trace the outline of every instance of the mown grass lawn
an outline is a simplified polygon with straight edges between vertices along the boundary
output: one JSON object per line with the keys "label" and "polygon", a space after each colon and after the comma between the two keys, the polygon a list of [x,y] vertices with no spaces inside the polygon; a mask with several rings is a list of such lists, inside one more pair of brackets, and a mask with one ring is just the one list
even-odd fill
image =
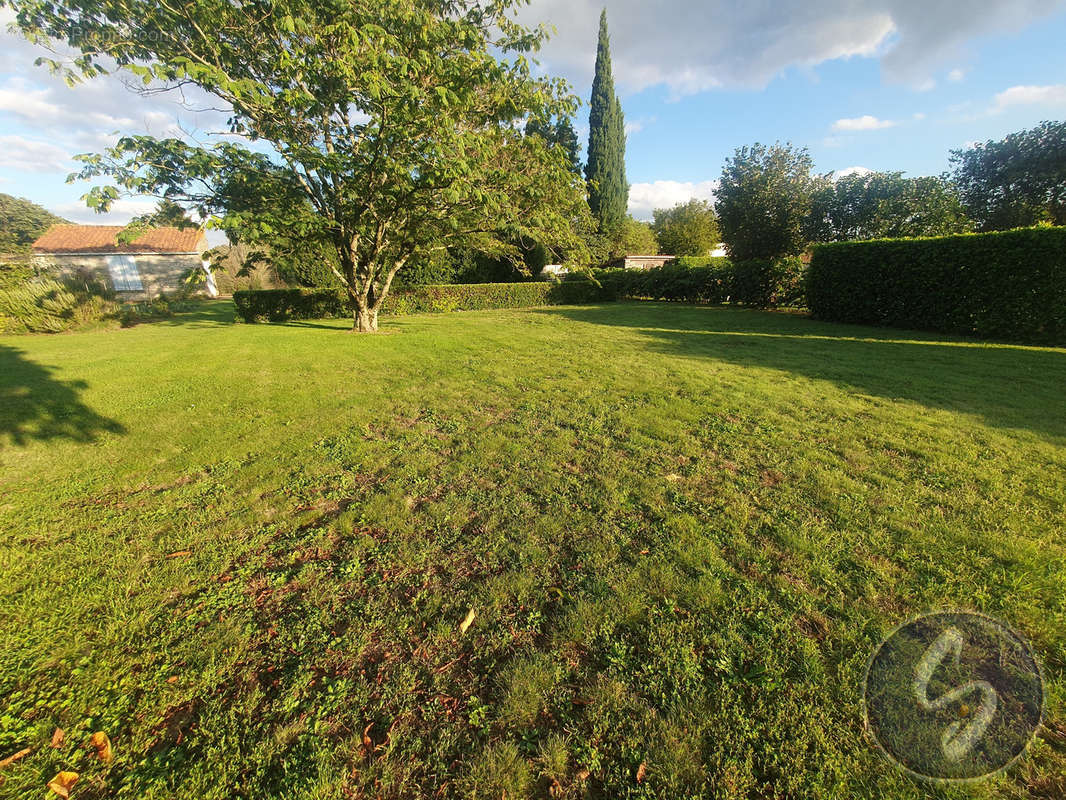
{"label": "mown grass lawn", "polygon": [[[1066,351],[985,344],[896,331],[823,324],[784,314],[646,303],[386,319],[386,335],[352,337],[342,321],[243,327],[221,302],[168,322],[126,330],[0,340],[0,758],[31,746],[33,753],[0,770],[2,797],[44,797],[44,784],[61,768],[80,772],[74,798],[610,798],[1063,797],[1066,791]],[[915,782],[893,771],[862,732],[861,681],[872,650],[889,631],[913,615],[938,607],[973,607],[1005,620],[1029,637],[1043,663],[1048,689],[1046,727],[1022,762],[985,784],[953,789]],[[102,765],[85,742],[96,729],[110,734],[116,761]],[[66,732],[59,748],[48,745],[57,726]]]}

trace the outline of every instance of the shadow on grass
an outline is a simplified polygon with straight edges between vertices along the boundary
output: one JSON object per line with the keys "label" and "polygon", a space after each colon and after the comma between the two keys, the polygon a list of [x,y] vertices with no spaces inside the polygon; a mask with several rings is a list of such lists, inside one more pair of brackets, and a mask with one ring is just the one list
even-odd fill
{"label": "shadow on grass", "polygon": [[140,325],[164,325],[188,327],[216,327],[220,325],[230,325],[236,321],[235,307],[231,299],[215,299],[211,300],[195,300],[183,302],[172,316],[155,319],[147,319],[138,323]]}
{"label": "shadow on grass", "polygon": [[547,309],[539,313],[558,315],[574,321],[635,329],[653,341],[652,348],[666,354],[718,360],[745,366],[776,369],[814,379],[830,381],[852,392],[915,402],[929,407],[977,415],[995,427],[1025,429],[1046,437],[1066,439],[1066,349],[1040,349],[899,330],[818,322],[801,315],[716,307],[701,307],[654,303],[627,303],[592,307]]}
{"label": "shadow on grass", "polygon": [[0,345],[0,447],[9,444],[24,446],[31,440],[50,440],[64,438],[80,442],[94,441],[101,432],[124,434],[126,429],[117,422],[98,414],[80,401],[79,394],[87,385],[82,381],[62,381],[50,375],[54,368],[42,366],[24,358],[22,352],[9,346]]}

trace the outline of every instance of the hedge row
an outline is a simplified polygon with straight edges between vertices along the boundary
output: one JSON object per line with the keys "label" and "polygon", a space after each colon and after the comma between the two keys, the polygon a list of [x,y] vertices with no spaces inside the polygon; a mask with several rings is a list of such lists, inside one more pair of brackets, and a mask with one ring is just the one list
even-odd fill
{"label": "hedge row", "polygon": [[1066,345],[1066,228],[1035,228],[993,233],[962,235],[930,239],[894,240],[829,244],[816,247],[810,268],[807,291],[809,307],[814,315],[824,320],[917,329],[1044,344]]}
{"label": "hedge row", "polygon": [[[396,290],[386,300],[382,309],[383,314],[402,315],[419,313],[530,307],[548,305],[589,303],[604,299],[602,288],[586,280],[561,283],[538,282],[494,284],[462,284],[414,287]],[[354,312],[346,291],[330,289],[281,289],[277,290],[249,290],[235,292],[233,297],[239,318],[247,322],[252,322],[351,317]]]}
{"label": "hedge row", "polygon": [[718,304],[732,302],[759,307],[802,306],[804,302],[804,266],[798,258],[776,261],[751,261],[732,263],[725,259],[716,259],[711,263],[693,266],[677,262],[647,270],[609,270],[597,272],[596,276],[605,289],[607,296],[613,299],[647,299]]}

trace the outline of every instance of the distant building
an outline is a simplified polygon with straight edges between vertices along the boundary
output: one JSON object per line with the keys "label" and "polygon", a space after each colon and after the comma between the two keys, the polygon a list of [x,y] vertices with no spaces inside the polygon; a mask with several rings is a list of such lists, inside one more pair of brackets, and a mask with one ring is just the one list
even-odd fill
{"label": "distant building", "polygon": [[606,265],[610,268],[641,269],[649,269],[659,267],[676,260],[676,256],[666,255],[628,255],[611,261]]}
{"label": "distant building", "polygon": [[88,273],[102,280],[121,297],[128,299],[144,299],[181,291],[186,277],[194,269],[203,270],[207,276],[206,292],[213,297],[218,293],[203,253],[208,249],[206,236],[201,229],[153,228],[129,244],[118,244],[117,235],[124,229],[120,226],[97,226],[61,224],[53,226],[34,242],[33,251],[38,268],[66,276]]}

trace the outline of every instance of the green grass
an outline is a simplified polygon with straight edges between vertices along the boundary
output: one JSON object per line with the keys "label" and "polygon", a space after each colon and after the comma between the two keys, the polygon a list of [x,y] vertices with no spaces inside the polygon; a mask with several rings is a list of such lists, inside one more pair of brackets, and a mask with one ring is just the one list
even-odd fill
{"label": "green grass", "polygon": [[[0,797],[44,797],[44,784],[61,768],[81,773],[74,798],[610,798],[1063,797],[1066,783],[1066,351],[986,344],[911,333],[816,323],[795,315],[645,303],[386,319],[387,335],[352,337],[340,322],[231,326],[232,310],[220,303],[128,330],[0,339],[0,756],[31,746],[32,754],[1,770]],[[1032,640],[1048,679],[1047,726],[1022,763],[982,785],[946,788],[914,782],[893,770],[863,733],[860,699],[866,661],[886,633],[911,616],[939,607],[975,608],[1007,621]],[[85,740],[96,729],[109,733],[117,758],[108,768],[91,756]],[[57,725],[67,732],[61,748],[47,744]]]}

